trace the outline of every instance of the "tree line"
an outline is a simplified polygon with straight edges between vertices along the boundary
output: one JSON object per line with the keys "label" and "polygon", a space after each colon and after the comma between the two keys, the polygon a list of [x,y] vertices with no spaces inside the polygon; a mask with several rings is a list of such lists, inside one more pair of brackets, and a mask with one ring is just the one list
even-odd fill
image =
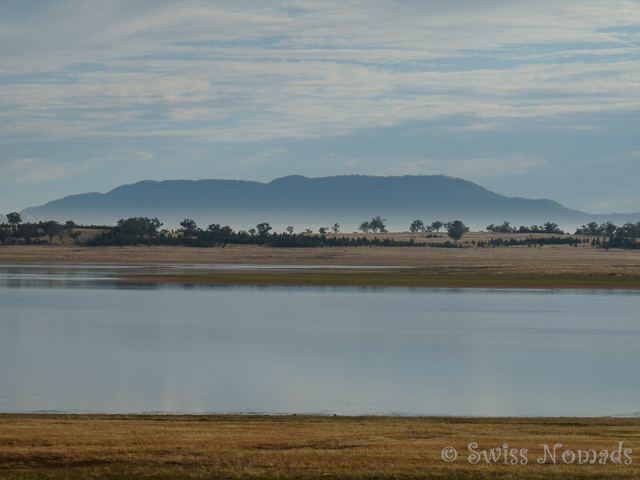
{"label": "tree line", "polygon": [[[339,232],[340,225],[336,223],[331,227],[320,227],[318,235],[312,235],[310,229],[295,235],[293,226],[288,226],[284,232],[279,234],[275,232],[268,222],[263,222],[248,230],[235,231],[227,225],[211,224],[204,229],[199,227],[193,219],[184,219],[175,234],[159,228],[163,225],[157,218],[151,219],[144,217],[134,217],[119,220],[116,226],[89,240],[88,246],[109,246],[158,245],[207,247],[222,246],[229,244],[247,244],[266,245],[276,247],[296,247],[303,248],[341,246],[433,246],[447,248],[456,246],[457,241],[461,239],[464,233],[470,231],[461,220],[439,224],[438,229],[444,226],[454,243],[447,242],[429,244],[416,241],[412,238],[407,241],[361,237],[355,238],[331,236],[326,235],[331,229],[335,235]],[[362,223],[360,229],[365,233],[372,231],[379,233],[387,232],[384,219],[377,215],[365,227]]]}
{"label": "tree line", "polygon": [[21,239],[24,244],[51,244],[56,236],[62,244],[68,236],[74,243],[78,243],[81,232],[77,230],[77,225],[71,220],[63,224],[53,220],[36,222],[29,222],[23,223],[20,213],[14,212],[6,215],[7,222],[0,225],[0,241],[3,245],[20,243]]}
{"label": "tree line", "polygon": [[523,226],[516,228],[511,226],[509,221],[504,221],[503,224],[497,226],[493,224],[488,225],[485,229],[489,232],[496,233],[535,233],[558,234],[564,234],[565,232],[559,229],[559,226],[555,223],[551,222],[547,222],[541,226],[533,225],[529,227]]}
{"label": "tree line", "polygon": [[[355,238],[321,235],[310,235],[306,232],[297,234],[293,233],[293,227],[287,227],[286,231],[282,233],[272,232],[272,228],[268,222],[259,223],[256,227],[247,231],[243,230],[236,232],[231,227],[218,224],[209,224],[206,229],[200,228],[194,220],[186,219],[179,223],[181,227],[176,234],[158,230],[162,224],[157,218],[151,219],[144,217],[134,217],[119,220],[116,226],[89,240],[87,245],[94,246],[114,246],[156,245],[207,247],[223,247],[229,244],[249,244],[296,248],[365,246],[424,246],[411,239],[407,241],[400,241],[392,239],[380,239],[376,237],[372,239],[364,237]],[[336,231],[340,225],[334,224]]]}
{"label": "tree line", "polygon": [[[310,228],[299,234],[294,234],[294,226],[288,226],[282,234],[275,233],[268,222],[262,222],[247,231],[241,230],[237,232],[227,225],[211,224],[205,229],[199,228],[193,219],[184,219],[175,235],[160,229],[164,224],[157,218],[134,217],[119,220],[115,226],[90,226],[106,230],[101,234],[87,241],[89,246],[116,245],[162,245],[223,246],[227,244],[253,244],[280,247],[298,247],[302,248],[330,246],[411,246],[456,247],[458,242],[469,229],[461,220],[448,222],[434,221],[428,226],[420,220],[412,221],[409,229],[411,233],[426,232],[439,232],[443,227],[453,242],[435,243],[415,242],[412,237],[408,242],[390,239],[366,238],[328,237],[327,233],[339,234],[340,224],[336,223],[331,227],[319,227],[319,235],[312,235]],[[36,222],[23,222],[19,213],[14,212],[6,215],[7,222],[0,224],[0,241],[3,245],[19,243],[32,244],[49,244],[57,237],[62,244],[67,237],[77,244],[81,233],[79,228],[88,228],[70,220],[63,224],[53,220]],[[574,234],[595,237],[591,243],[594,247],[636,249],[640,248],[640,221],[617,226],[610,222],[599,224],[592,222],[578,228]],[[493,246],[567,244],[576,246],[587,239],[553,237],[549,238],[529,238],[520,240],[498,238],[475,243],[478,247]],[[565,234],[554,222],[547,222],[541,226],[534,225],[530,227],[511,227],[510,222],[505,221],[500,225],[489,225],[485,228],[492,233],[528,233]],[[364,233],[387,233],[386,220],[378,215],[369,221],[361,223],[358,229]]]}
{"label": "tree line", "polygon": [[538,238],[532,237],[521,239],[514,239],[492,238],[487,241],[480,240],[475,244],[479,247],[496,247],[521,246],[526,245],[530,247],[532,246],[555,245],[565,245],[576,246],[583,243],[587,243],[589,239],[583,239],[575,237],[557,237],[553,236]]}

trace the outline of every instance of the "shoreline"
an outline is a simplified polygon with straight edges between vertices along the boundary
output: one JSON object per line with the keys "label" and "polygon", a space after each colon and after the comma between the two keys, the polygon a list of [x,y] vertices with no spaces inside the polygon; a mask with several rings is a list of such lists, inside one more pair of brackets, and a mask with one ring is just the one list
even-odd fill
{"label": "shoreline", "polygon": [[[272,285],[377,286],[419,288],[457,288],[616,289],[633,290],[640,289],[640,250],[607,250],[588,247],[551,246],[540,249],[521,247],[452,249],[403,247],[339,247],[306,249],[237,245],[230,245],[224,248],[168,247],[86,247],[75,245],[48,245],[44,246],[0,246],[0,265],[48,266],[63,268],[68,265],[91,266],[139,266],[143,267],[217,265],[244,267],[250,265],[267,267],[260,271],[224,269],[218,272],[171,274],[144,272],[121,276],[126,281],[161,283],[245,285]],[[295,269],[269,270],[270,265],[309,266],[316,270]]]}
{"label": "shoreline", "polygon": [[594,285],[584,285],[572,286],[551,284],[534,286],[520,285],[485,285],[463,284],[452,284],[440,283],[428,285],[415,284],[397,285],[390,284],[326,283],[273,283],[249,281],[245,282],[221,282],[202,280],[185,281],[177,279],[168,279],[154,278],[147,276],[133,276],[120,281],[135,283],[186,285],[253,286],[294,286],[305,287],[309,286],[316,287],[375,288],[413,288],[436,289],[484,289],[507,290],[621,290],[635,291],[633,290],[640,290],[640,285],[628,286]]}
{"label": "shoreline", "polygon": [[573,289],[634,290],[640,290],[640,277],[632,276],[588,275],[570,275],[524,274],[485,272],[480,273],[467,269],[429,269],[416,267],[403,269],[332,270],[304,271],[287,270],[275,271],[246,271],[203,273],[133,274],[120,276],[120,281],[157,284],[212,285],[299,286],[354,287],[438,288],[485,289],[533,289],[546,290]]}

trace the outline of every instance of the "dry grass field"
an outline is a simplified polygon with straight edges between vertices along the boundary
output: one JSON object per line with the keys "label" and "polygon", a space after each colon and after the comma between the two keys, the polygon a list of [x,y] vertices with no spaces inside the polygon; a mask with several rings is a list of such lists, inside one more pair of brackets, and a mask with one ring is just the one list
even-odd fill
{"label": "dry grass field", "polygon": [[[640,288],[640,250],[609,250],[593,248],[588,243],[573,247],[566,245],[535,247],[518,246],[489,248],[477,248],[470,242],[491,239],[496,234],[472,232],[463,237],[464,248],[451,249],[424,247],[338,247],[309,249],[295,248],[277,248],[249,245],[228,245],[222,248],[158,247],[89,247],[70,244],[43,246],[0,246],[0,265],[23,264],[222,264],[358,266],[392,266],[415,267],[411,272],[399,271],[381,273],[361,271],[357,276],[353,272],[327,271],[287,276],[281,273],[214,275],[208,277],[180,276],[157,278],[147,277],[144,281],[168,281],[198,283],[237,283],[347,285],[443,286],[544,287]],[[376,236],[406,241],[413,236],[416,241],[445,242],[447,238],[423,239],[418,235],[391,233]],[[524,238],[529,234],[512,234],[503,238]]]}
{"label": "dry grass field", "polygon": [[[182,478],[390,478],[564,479],[635,478],[640,477],[640,419],[593,418],[503,419],[373,417],[257,416],[122,416],[0,415],[0,479],[71,478],[148,478],[159,479]],[[504,455],[492,460],[489,450],[504,446],[516,450],[517,465],[511,452],[505,464]],[[454,447],[458,453],[456,460],[445,463],[441,452],[447,447]],[[478,463],[470,463],[468,445],[477,442]],[[555,464],[548,453],[544,464],[537,461],[545,458],[544,444],[552,454],[555,444],[563,444],[556,451]],[[619,463],[612,461],[611,453],[619,449],[619,442],[623,442]],[[589,461],[584,460],[589,450]]]}

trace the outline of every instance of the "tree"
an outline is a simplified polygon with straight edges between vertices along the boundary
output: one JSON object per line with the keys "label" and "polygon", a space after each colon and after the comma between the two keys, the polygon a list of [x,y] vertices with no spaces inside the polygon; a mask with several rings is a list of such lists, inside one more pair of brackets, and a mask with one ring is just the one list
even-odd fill
{"label": "tree", "polygon": [[440,221],[433,221],[431,225],[431,229],[437,231],[435,232],[439,232],[439,229],[443,227],[444,225],[444,223]]}
{"label": "tree", "polygon": [[312,229],[307,228],[306,230],[305,228],[305,234],[311,234],[313,233]]}
{"label": "tree", "polygon": [[564,232],[559,229],[557,224],[552,222],[546,222],[543,226],[545,233],[554,233],[563,234]]}
{"label": "tree", "polygon": [[[157,235],[157,225],[163,225],[156,219],[152,220],[146,217],[132,217],[125,220],[121,218],[117,223],[116,232],[128,237],[138,237],[142,238],[146,235],[150,238]],[[187,236],[194,231],[190,230],[184,235]],[[195,229],[195,222],[192,221]],[[187,221],[186,219],[181,225]]]}
{"label": "tree", "polygon": [[149,235],[150,238],[158,236],[160,227],[164,225],[156,216],[154,219],[148,221],[148,225],[147,228]]}
{"label": "tree", "polygon": [[372,218],[371,222],[369,222],[369,228],[375,233],[379,231],[381,233],[387,233],[386,226],[383,222],[387,221],[379,216],[377,216]]}
{"label": "tree", "polygon": [[294,231],[294,227],[292,226],[288,226],[287,225],[286,230],[290,235],[293,234]]}
{"label": "tree", "polygon": [[252,228],[248,230],[248,233],[251,235],[255,235],[257,232],[255,228]]}
{"label": "tree", "polygon": [[[73,232],[68,230],[61,225],[56,234],[58,237],[61,243],[64,243],[64,239],[67,235],[71,235]],[[80,235],[78,232],[78,236]]]}
{"label": "tree", "polygon": [[257,230],[259,235],[268,235],[269,231],[273,229],[272,228],[269,223],[265,222],[263,222],[255,226]]}
{"label": "tree", "polygon": [[64,238],[68,233],[64,226],[55,221],[51,220],[53,221],[43,222],[42,227],[44,232],[49,238],[49,242],[52,243],[53,237],[57,235],[59,239],[62,244]]}
{"label": "tree", "polygon": [[25,238],[25,243],[29,243],[31,238],[38,238],[39,234],[39,229],[37,224],[31,223],[22,223],[18,225],[15,234],[16,238]]}
{"label": "tree", "polygon": [[604,237],[608,236],[610,239],[612,235],[613,235],[617,228],[611,221],[609,221],[600,225],[599,229],[602,233]]}
{"label": "tree", "polygon": [[488,225],[486,228],[487,231],[497,233],[515,233],[516,229],[510,226],[510,222],[508,221],[504,221],[502,225],[496,226],[493,224]]}
{"label": "tree", "polygon": [[469,231],[469,227],[465,226],[463,222],[459,220],[454,220],[453,222],[449,222],[443,225],[447,231],[449,237],[453,239],[457,244],[457,241],[461,239],[464,234]]}
{"label": "tree", "polygon": [[70,239],[71,237],[75,244],[78,244],[79,242],[79,238],[81,234],[81,232],[79,231],[70,231],[69,233]]}
{"label": "tree", "polygon": [[587,231],[587,235],[598,236],[602,234],[602,229],[598,226],[597,222],[593,221],[582,227]]}
{"label": "tree", "polygon": [[332,229],[334,234],[340,233],[339,232],[340,224],[336,223],[333,223],[335,224],[331,227]]}
{"label": "tree", "polygon": [[12,227],[15,232],[16,228],[22,221],[21,215],[17,212],[13,212],[6,215],[6,216],[8,222]]}
{"label": "tree", "polygon": [[0,227],[0,242],[4,245],[7,241],[12,236],[12,232],[10,230]]}
{"label": "tree", "polygon": [[414,220],[410,226],[410,232],[415,233],[420,232],[424,232],[426,228],[424,224],[421,220]]}
{"label": "tree", "polygon": [[325,235],[329,229],[329,227],[321,227],[319,228],[319,232],[321,235]]}
{"label": "tree", "polygon": [[371,227],[369,222],[364,222],[359,225],[358,230],[360,230],[364,233],[368,233],[370,231]]}
{"label": "tree", "polygon": [[190,219],[184,219],[181,223],[180,221],[180,226],[184,228],[182,230],[184,233],[185,237],[189,237],[190,236],[196,232],[198,228],[196,223],[194,220]]}
{"label": "tree", "polygon": [[74,221],[70,220],[69,220],[64,224],[65,229],[69,230],[69,231],[77,227],[76,223]]}

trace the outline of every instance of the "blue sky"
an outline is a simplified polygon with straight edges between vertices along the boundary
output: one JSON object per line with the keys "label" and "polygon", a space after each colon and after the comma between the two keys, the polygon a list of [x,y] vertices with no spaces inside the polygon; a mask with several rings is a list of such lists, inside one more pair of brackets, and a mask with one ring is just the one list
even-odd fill
{"label": "blue sky", "polygon": [[142,180],[223,178],[267,181],[286,175],[325,176],[356,173],[375,175],[444,174],[473,181],[504,195],[554,199],[569,207],[595,213],[640,213],[640,1],[619,0],[457,1],[222,1],[41,1],[3,0],[0,18],[0,213],[16,211],[71,194],[99,191]]}

